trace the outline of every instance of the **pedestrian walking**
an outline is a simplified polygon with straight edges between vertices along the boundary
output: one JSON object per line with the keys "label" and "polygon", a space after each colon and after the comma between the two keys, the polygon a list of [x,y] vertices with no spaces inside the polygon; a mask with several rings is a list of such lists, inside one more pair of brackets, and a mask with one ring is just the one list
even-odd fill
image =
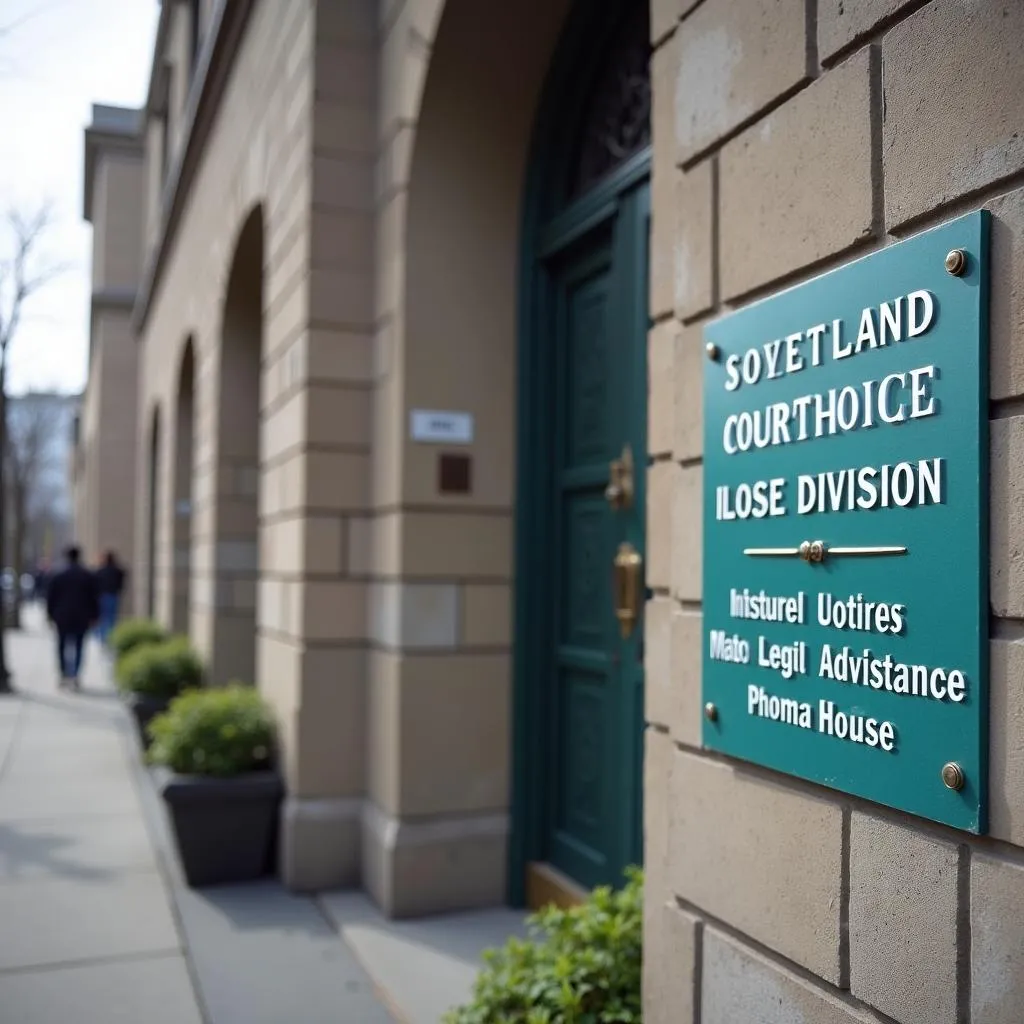
{"label": "pedestrian walking", "polygon": [[45,601],[46,596],[46,592],[50,577],[50,573],[48,563],[42,562],[37,568],[34,574],[33,600],[41,602]]}
{"label": "pedestrian walking", "polygon": [[96,576],[81,563],[80,549],[73,545],[65,550],[67,565],[51,578],[47,592],[47,616],[56,629],[57,641],[58,665],[61,675],[61,687],[69,685],[78,690],[84,640],[87,633],[96,623],[99,617],[99,598]]}
{"label": "pedestrian walking", "polygon": [[107,646],[111,632],[116,624],[119,612],[120,602],[127,574],[123,566],[119,562],[114,551],[106,552],[103,563],[96,572],[99,604],[99,619],[97,627],[97,634],[102,646]]}

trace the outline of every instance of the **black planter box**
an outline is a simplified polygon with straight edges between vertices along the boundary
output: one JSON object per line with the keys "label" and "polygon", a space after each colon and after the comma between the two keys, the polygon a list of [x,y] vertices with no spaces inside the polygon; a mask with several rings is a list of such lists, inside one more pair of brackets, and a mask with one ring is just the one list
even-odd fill
{"label": "black planter box", "polygon": [[254,880],[272,873],[279,806],[285,789],[280,776],[274,771],[253,772],[225,779],[176,774],[164,769],[156,769],[157,782],[169,811],[184,875],[189,886],[194,888]]}
{"label": "black planter box", "polygon": [[167,710],[171,699],[144,695],[131,692],[126,698],[126,702],[134,718],[143,751],[148,749],[150,745],[150,740],[146,730],[149,722],[159,714]]}

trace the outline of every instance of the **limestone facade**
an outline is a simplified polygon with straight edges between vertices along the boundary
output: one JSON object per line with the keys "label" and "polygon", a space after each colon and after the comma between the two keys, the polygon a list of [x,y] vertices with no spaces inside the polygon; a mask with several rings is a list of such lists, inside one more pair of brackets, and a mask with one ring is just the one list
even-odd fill
{"label": "limestone facade", "polygon": [[[803,1021],[1000,1022],[1019,1019],[1024,975],[1019,929],[1024,890],[1012,887],[1022,868],[1020,649],[1021,587],[1016,561],[1024,303],[1021,282],[1024,235],[1022,116],[1010,100],[1024,85],[1018,54],[1024,35],[1024,9],[1012,4],[835,0],[733,3],[665,1],[653,5],[655,107],[653,172],[656,200],[652,252],[652,356],[666,372],[651,378],[652,487],[672,505],[668,515],[649,505],[649,557],[669,567],[656,581],[648,615],[646,824],[648,887],[645,1020],[653,1022]],[[993,211],[991,342],[991,670],[990,835],[981,839],[701,751],[701,325],[711,318],[965,212],[981,208]]]}
{"label": "limestone facade", "polygon": [[[131,314],[136,299],[141,253],[142,179],[143,149],[139,133],[140,111],[94,104],[91,126],[85,131],[84,218],[93,225],[88,382],[78,416],[72,471],[73,514],[75,537],[88,561],[96,564],[107,550],[115,550],[122,561],[129,562],[134,554],[135,463],[137,422],[135,400],[138,384],[138,348],[131,326]],[[134,576],[126,581],[129,601]]]}
{"label": "limestone facade", "polygon": [[[646,513],[645,717],[646,1017],[648,1021],[1012,1021],[1022,993],[1024,725],[1019,688],[1024,576],[1020,563],[1024,369],[1024,146],[1019,104],[1024,16],[1015,4],[834,0],[653,0]],[[537,112],[570,6],[568,0],[346,0],[164,2],[144,128],[141,286],[132,317],[139,344],[135,526],[136,607],[190,633],[210,662],[214,682],[254,680],[277,709],[288,792],[282,816],[281,876],[296,890],[359,884],[395,916],[500,902],[518,890],[517,793],[516,594],[527,572],[543,572],[517,551],[517,348],[524,198]],[[994,212],[992,324],[992,833],[981,840],[701,751],[701,327],[708,319],[969,209]],[[456,494],[439,488],[437,450],[409,437],[413,409],[472,413],[472,486]]]}

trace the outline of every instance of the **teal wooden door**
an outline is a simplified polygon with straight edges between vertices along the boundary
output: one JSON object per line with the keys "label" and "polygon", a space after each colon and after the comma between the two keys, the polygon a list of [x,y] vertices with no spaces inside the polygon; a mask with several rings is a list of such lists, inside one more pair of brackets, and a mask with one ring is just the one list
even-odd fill
{"label": "teal wooden door", "polygon": [[[646,366],[650,137],[649,31],[647,5],[627,0],[577,0],[569,15],[539,110],[526,191],[519,321],[514,704],[515,725],[509,887],[511,902],[524,903],[531,863],[547,863],[585,887],[622,883],[624,866],[642,862],[643,590],[641,574],[636,620],[624,635],[616,615],[615,559],[622,545],[644,558],[647,375]],[[632,501],[609,501],[613,460],[621,460],[625,449],[633,455]]]}
{"label": "teal wooden door", "polygon": [[[640,835],[643,664],[642,577],[636,597],[638,617],[625,636],[615,613],[624,603],[622,570],[615,571],[615,557],[624,543],[642,559],[644,551],[646,376],[646,268],[648,189],[641,183],[619,197],[602,224],[547,259],[551,289],[545,337],[554,357],[552,467],[549,514],[554,525],[548,613],[553,627],[546,674],[547,766],[549,793],[542,858],[586,887],[621,880],[624,865],[641,860]],[[631,456],[633,470],[621,493],[633,489],[628,502],[609,491],[613,460],[626,465]]]}

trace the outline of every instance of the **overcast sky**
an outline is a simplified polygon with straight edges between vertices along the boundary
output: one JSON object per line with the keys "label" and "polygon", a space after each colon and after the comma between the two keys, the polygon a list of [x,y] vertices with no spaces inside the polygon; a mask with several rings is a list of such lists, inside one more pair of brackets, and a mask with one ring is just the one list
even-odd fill
{"label": "overcast sky", "polygon": [[139,106],[144,98],[159,7],[158,0],[0,0],[0,28],[6,29],[0,41],[0,206],[32,211],[48,200],[54,208],[54,227],[46,234],[46,258],[70,267],[27,308],[27,319],[12,345],[10,385],[14,393],[36,388],[82,389],[86,373],[91,240],[91,226],[82,219],[83,132],[90,120],[92,102]]}

